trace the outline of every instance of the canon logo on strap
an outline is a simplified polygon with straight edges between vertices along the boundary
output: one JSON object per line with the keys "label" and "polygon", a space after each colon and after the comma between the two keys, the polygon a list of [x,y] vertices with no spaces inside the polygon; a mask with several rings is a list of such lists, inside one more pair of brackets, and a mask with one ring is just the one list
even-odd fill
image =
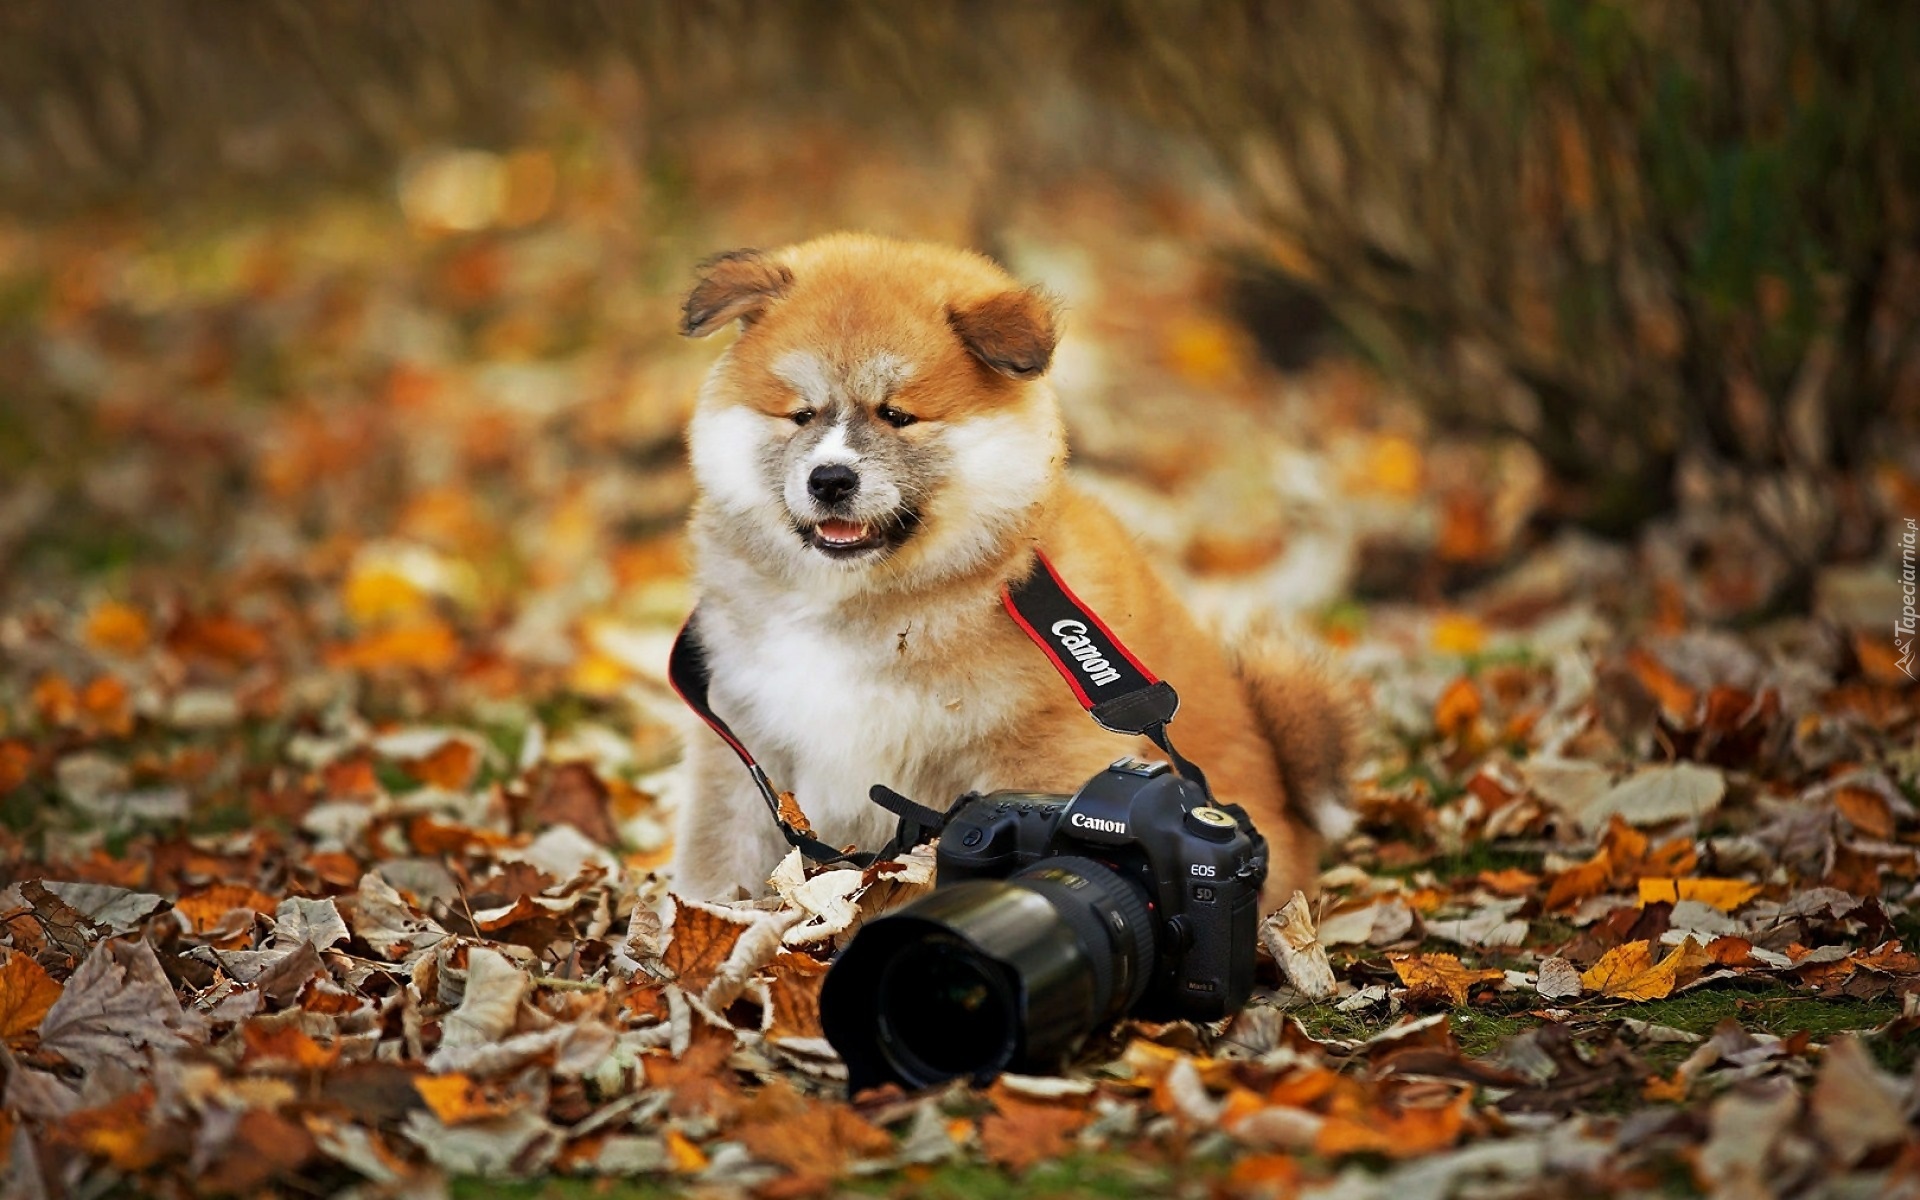
{"label": "canon logo on strap", "polygon": [[1070,824],[1077,827],[1093,829],[1119,834],[1124,834],[1128,831],[1125,822],[1089,817],[1080,813],[1074,813],[1069,817]]}
{"label": "canon logo on strap", "polygon": [[1063,619],[1052,624],[1051,630],[1061,645],[1079,664],[1095,685],[1103,685],[1117,681],[1121,677],[1103,656],[1099,648],[1086,636],[1087,626],[1078,620]]}

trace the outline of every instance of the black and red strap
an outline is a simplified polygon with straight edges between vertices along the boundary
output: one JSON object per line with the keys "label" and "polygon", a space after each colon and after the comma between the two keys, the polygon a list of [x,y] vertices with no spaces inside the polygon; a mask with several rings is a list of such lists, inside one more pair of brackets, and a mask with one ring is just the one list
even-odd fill
{"label": "black and red strap", "polygon": [[[1180,707],[1176,691],[1136,659],[1098,616],[1070,591],[1046,556],[1036,551],[1034,568],[1023,581],[1003,589],[1002,603],[1013,620],[1046,655],[1096,722],[1112,732],[1147,737],[1167,755],[1180,775],[1194,781],[1212,799],[1203,772],[1174,749],[1166,728]],[[901,819],[896,836],[878,852],[839,851],[794,825],[781,811],[780,796],[767,774],[708,701],[711,673],[697,633],[698,610],[684,624],[670,652],[669,681],[678,695],[739,756],[787,842],[815,862],[865,865],[898,855],[939,835],[945,816],[877,784],[869,797]]]}
{"label": "black and red strap", "polygon": [[1045,653],[1096,722],[1112,732],[1148,737],[1170,760],[1178,774],[1198,784],[1211,800],[1212,793],[1201,770],[1175,750],[1166,728],[1177,713],[1180,700],[1172,685],[1158,678],[1132,654],[1104,622],[1068,588],[1044,553],[1036,552],[1036,566],[1023,581],[1003,590],[1002,604],[1018,626]]}

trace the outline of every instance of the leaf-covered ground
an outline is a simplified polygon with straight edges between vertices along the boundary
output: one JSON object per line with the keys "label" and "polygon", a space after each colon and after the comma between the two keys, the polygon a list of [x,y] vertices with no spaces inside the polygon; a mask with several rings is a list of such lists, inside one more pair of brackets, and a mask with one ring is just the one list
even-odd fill
{"label": "leaf-covered ground", "polygon": [[[1123,1025],[1069,1076],[845,1099],[815,1002],[826,959],[859,919],[928,885],[926,857],[868,873],[782,871],[775,900],[731,908],[675,903],[662,883],[685,717],[660,680],[667,643],[690,602],[677,532],[689,495],[677,439],[708,349],[672,336],[686,265],[710,251],[865,223],[966,241],[982,181],[909,163],[849,170],[816,130],[761,130],[717,138],[687,174],[653,174],[586,132],[513,155],[429,155],[387,193],[319,194],[278,212],[0,226],[0,816],[0,1026],[8,1193],[654,1195],[697,1184],[712,1194],[1396,1196],[1664,1193],[1889,1195],[1917,1188],[1920,698],[1890,648],[1896,574],[1885,561],[1823,572],[1815,614],[1727,625],[1770,586],[1767,549],[1682,514],[1628,546],[1534,532],[1548,484],[1520,448],[1436,436],[1406,399],[1338,355],[1282,375],[1226,313],[1232,273],[1214,254],[1247,236],[1209,199],[1066,174],[1036,203],[999,212],[999,250],[1068,300],[1072,325],[1055,370],[1083,478],[1125,514],[1186,596],[1225,630],[1276,620],[1326,644],[1371,696],[1354,834],[1332,849],[1322,891],[1268,920],[1256,1002],[1224,1027]],[[1917,512],[1920,484],[1889,465],[1871,485],[1891,511]]]}

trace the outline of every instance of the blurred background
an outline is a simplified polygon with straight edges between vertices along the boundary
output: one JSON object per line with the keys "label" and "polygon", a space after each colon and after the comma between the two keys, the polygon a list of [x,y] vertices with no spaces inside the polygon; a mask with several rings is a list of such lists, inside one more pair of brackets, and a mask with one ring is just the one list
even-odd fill
{"label": "blurred background", "polygon": [[1829,661],[1891,679],[1900,521],[1920,513],[1920,121],[1909,79],[1920,58],[1920,7],[1839,0],[1160,2],[685,3],[507,0],[375,5],[311,0],[18,0],[0,9],[0,648],[12,721],[276,722],[348,702],[377,721],[472,707],[485,720],[532,712],[631,767],[672,755],[643,722],[572,720],[648,691],[688,597],[677,531],[690,497],[680,434],[712,345],[675,337],[675,309],[701,257],[850,227],[976,246],[1061,295],[1070,318],[1052,377],[1069,414],[1076,464],[1217,622],[1288,620],[1338,645],[1488,654],[1520,630],[1534,640],[1822,615]]}

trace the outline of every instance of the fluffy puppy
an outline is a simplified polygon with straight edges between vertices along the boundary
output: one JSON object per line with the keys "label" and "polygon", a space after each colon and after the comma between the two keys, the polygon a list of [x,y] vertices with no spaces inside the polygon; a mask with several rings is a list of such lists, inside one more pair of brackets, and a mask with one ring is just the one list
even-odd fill
{"label": "fluffy puppy", "polygon": [[[1220,800],[1242,804],[1272,846],[1267,904],[1312,885],[1320,842],[1311,815],[1342,811],[1351,722],[1335,681],[1278,643],[1250,648],[1232,664],[1156,574],[1114,516],[1067,481],[1063,417],[1044,376],[1059,334],[1054,305],[982,256],[942,247],[843,233],[772,252],[734,251],[709,261],[685,305],[684,333],[702,337],[736,321],[743,331],[705,377],[688,439],[699,494],[690,525],[702,638],[712,674],[710,701],[781,786],[792,790],[824,842],[874,848],[890,837],[894,818],[866,798],[877,782],[941,809],[966,792],[1013,788],[1070,792],[1123,753],[1157,757],[1150,743],[1101,730],[999,603],[1002,586],[1032,569],[1036,547],[1141,660],[1178,689],[1183,705],[1171,729],[1182,752],[1204,767]],[[695,791],[681,818],[674,867],[677,891],[702,899],[757,894],[787,848],[746,773],[719,738],[702,730],[690,750]]]}

